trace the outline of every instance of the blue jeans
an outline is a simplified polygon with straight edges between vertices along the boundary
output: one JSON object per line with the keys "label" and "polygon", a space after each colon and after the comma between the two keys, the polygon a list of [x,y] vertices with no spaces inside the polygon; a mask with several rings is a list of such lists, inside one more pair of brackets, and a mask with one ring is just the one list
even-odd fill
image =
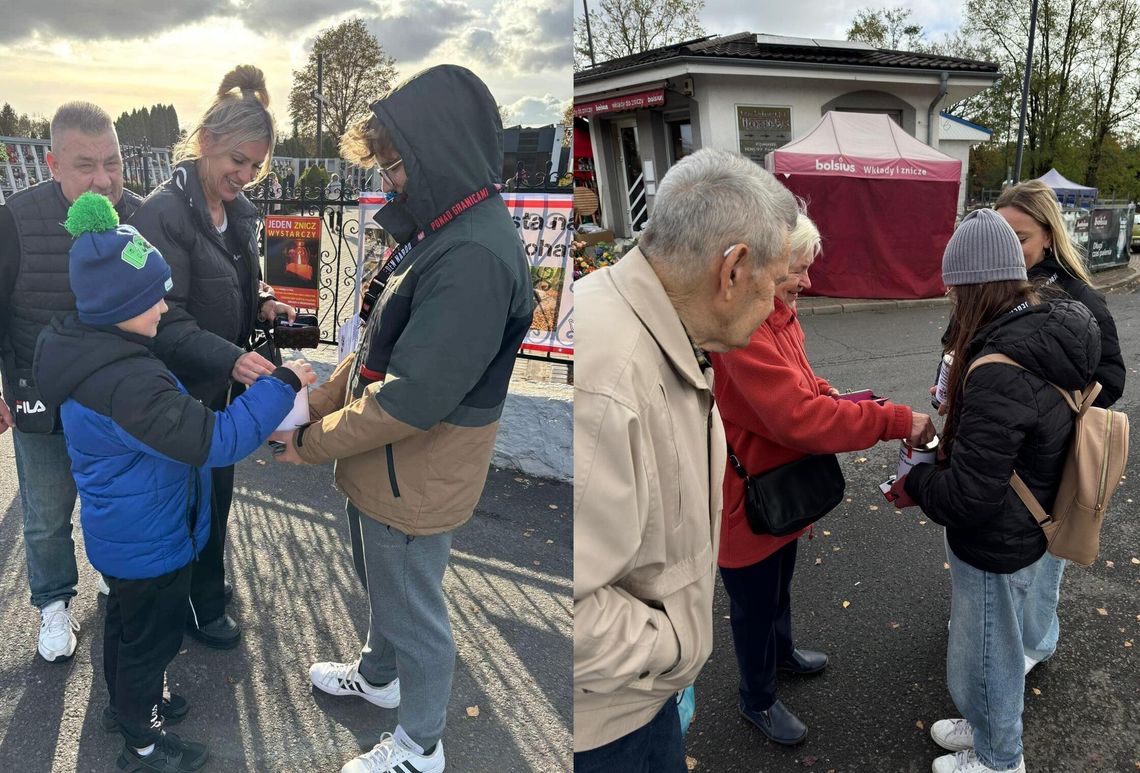
{"label": "blue jeans", "polygon": [[1057,648],[1060,630],[1058,614],[1058,607],[1061,582],[1066,564],[1065,560],[1046,553],[1039,562],[1040,568],[1037,577],[1031,586],[1025,604],[1022,631],[1024,654],[1038,661],[1043,661],[1051,657]]}
{"label": "blue jeans", "polygon": [[684,749],[676,700],[670,696],[657,714],[648,724],[616,740],[597,748],[574,754],[574,773],[684,773],[686,769]]}
{"label": "blue jeans", "polygon": [[77,493],[64,436],[60,434],[30,434],[13,430],[13,440],[23,515],[23,528],[31,602],[37,609],[57,600],[68,600],[76,595],[78,576],[72,532],[72,519]]}
{"label": "blue jeans", "polygon": [[1029,589],[1035,581],[1044,559],[1011,574],[1000,574],[982,571],[962,561],[950,549],[949,554],[952,582],[951,620],[947,654],[947,680],[951,695],[961,715],[970,722],[974,733],[974,748],[982,763],[995,770],[1010,770],[1018,765],[1022,756],[1022,716],[1024,701],[1024,668],[1022,638],[1022,620]]}

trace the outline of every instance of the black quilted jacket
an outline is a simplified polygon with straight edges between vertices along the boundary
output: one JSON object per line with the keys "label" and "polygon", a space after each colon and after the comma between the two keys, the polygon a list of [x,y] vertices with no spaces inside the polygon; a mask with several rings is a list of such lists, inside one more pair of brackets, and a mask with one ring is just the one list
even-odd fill
{"label": "black quilted jacket", "polygon": [[955,401],[955,433],[945,463],[916,465],[905,481],[905,490],[931,519],[947,528],[948,543],[958,558],[982,571],[1011,574],[1035,562],[1046,550],[1044,533],[1007,483],[1015,469],[1048,512],[1053,504],[1075,417],[1058,392],[1043,379],[1069,390],[1081,389],[1089,383],[1100,359],[1101,339],[1098,324],[1084,304],[1060,299],[1006,314],[980,331],[964,352],[969,362],[988,353],[1002,353],[1026,367],[1028,371],[1002,364],[986,364],[974,371]]}

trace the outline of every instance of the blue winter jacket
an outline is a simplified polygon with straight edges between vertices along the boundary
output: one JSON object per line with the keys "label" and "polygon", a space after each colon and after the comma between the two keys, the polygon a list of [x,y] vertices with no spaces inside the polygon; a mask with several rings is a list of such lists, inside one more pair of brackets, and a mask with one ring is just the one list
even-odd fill
{"label": "blue winter jacket", "polygon": [[178,569],[195,559],[210,533],[210,468],[232,465],[262,444],[288,413],[301,386],[295,374],[284,368],[256,382],[224,411],[213,412],[188,395],[182,385],[149,350],[150,340],[109,327],[87,327],[73,315],[44,328],[37,345],[33,371],[46,401],[60,405],[64,432],[81,503],[81,522],[89,561],[101,573],[121,579],[150,579]]}

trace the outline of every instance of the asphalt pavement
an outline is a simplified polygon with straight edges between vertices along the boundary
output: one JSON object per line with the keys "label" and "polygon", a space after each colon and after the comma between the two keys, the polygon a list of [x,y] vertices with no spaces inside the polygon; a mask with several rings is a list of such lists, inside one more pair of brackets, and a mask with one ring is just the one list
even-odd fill
{"label": "asphalt pavement", "polygon": [[[212,746],[213,758],[205,771],[333,771],[396,727],[396,711],[379,708],[353,697],[332,697],[311,688],[306,671],[315,660],[353,660],[367,630],[368,603],[352,569],[342,497],[333,489],[331,467],[278,466],[264,449],[239,465],[229,538],[229,568],[236,590],[231,612],[245,628],[239,648],[226,652],[208,649],[188,637],[167,673],[171,688],[191,701],[191,715],[173,731]],[[571,487],[493,470],[473,520],[457,532],[445,586],[458,653],[444,742],[449,771],[569,771],[571,764]],[[76,518],[81,587],[72,607],[82,628],[75,657],[63,664],[46,663],[35,653],[39,616],[29,603],[15,467],[10,435],[3,435],[0,446],[0,772],[111,771],[122,740],[101,730],[98,719],[107,699],[101,662],[104,598],[96,594],[96,574],[85,559]]]}
{"label": "asphalt pavement", "polygon": [[[801,538],[792,595],[793,623],[797,645],[830,653],[830,666],[818,676],[779,678],[779,698],[810,727],[806,743],[786,749],[767,742],[737,711],[737,668],[732,648],[727,599],[718,581],[714,610],[714,651],[696,684],[696,715],[687,740],[690,768],[697,771],[780,773],[786,771],[905,773],[930,770],[932,760],[943,752],[929,738],[929,727],[937,719],[958,716],[946,688],[945,657],[951,579],[945,565],[943,530],[915,509],[897,511],[885,502],[877,486],[897,467],[898,442],[840,456],[847,481],[846,502],[814,526],[814,539]],[[1132,415],[1131,458],[1103,530],[1100,558],[1091,568],[1069,566],[1062,586],[1060,646],[1054,658],[1038,667],[1027,677],[1024,722],[1025,760],[1029,773],[1140,770],[1140,494],[1140,293],[1109,296],[1129,372],[1126,392],[1116,407]],[[942,306],[804,317],[806,345],[814,370],[844,391],[873,387],[876,393],[929,412],[928,390],[940,355],[939,340],[949,310]]]}

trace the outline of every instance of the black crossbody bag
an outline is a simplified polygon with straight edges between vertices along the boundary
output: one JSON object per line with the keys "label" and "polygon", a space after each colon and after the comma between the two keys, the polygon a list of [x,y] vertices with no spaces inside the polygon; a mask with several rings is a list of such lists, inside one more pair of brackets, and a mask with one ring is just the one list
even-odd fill
{"label": "black crossbody bag", "polygon": [[760,535],[784,536],[795,533],[823,517],[842,501],[845,490],[845,481],[836,456],[832,454],[810,455],[757,475],[749,475],[729,445],[728,450],[729,463],[744,482],[746,519],[753,533]]}
{"label": "black crossbody bag", "polygon": [[17,430],[29,434],[50,434],[60,431],[59,410],[58,406],[48,405],[42,398],[36,385],[31,368],[16,368],[12,357],[4,356],[3,361],[3,384],[4,398],[7,403]]}

